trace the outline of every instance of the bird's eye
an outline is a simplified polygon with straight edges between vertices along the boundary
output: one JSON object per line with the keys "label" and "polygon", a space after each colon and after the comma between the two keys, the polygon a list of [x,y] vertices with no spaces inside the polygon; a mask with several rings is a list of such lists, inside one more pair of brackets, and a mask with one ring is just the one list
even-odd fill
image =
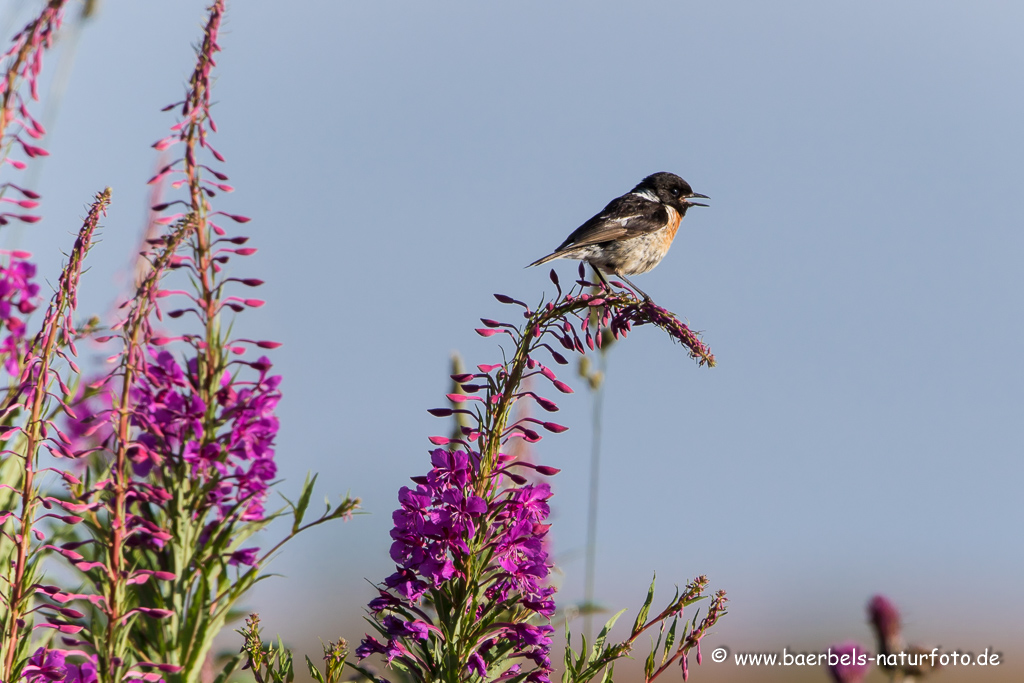
{"label": "bird's eye", "polygon": [[680,189],[676,187],[671,189],[670,192],[674,197],[678,197],[680,194]]}

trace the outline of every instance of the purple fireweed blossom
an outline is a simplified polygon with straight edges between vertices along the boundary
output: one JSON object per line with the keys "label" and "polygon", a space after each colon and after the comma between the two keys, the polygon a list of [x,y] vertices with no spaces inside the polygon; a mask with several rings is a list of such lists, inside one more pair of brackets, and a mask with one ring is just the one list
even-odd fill
{"label": "purple fireweed blossom", "polygon": [[34,282],[36,271],[35,264],[25,259],[31,256],[26,252],[0,252],[9,256],[9,262],[0,266],[0,325],[6,334],[0,342],[0,354],[5,368],[11,376],[18,374],[19,366],[26,349],[26,327],[24,319],[36,309],[40,303],[39,285]]}
{"label": "purple fireweed blossom", "polygon": [[255,547],[249,547],[233,552],[229,557],[228,564],[236,566],[241,565],[252,566],[256,564],[258,556],[259,548]]}
{"label": "purple fireweed blossom", "polygon": [[546,505],[536,506],[524,505],[520,502],[535,500],[532,486],[506,490],[507,502],[499,497],[490,506],[484,498],[462,488],[468,481],[471,458],[466,452],[437,449],[430,454],[435,466],[415,491],[405,487],[399,493],[400,507],[394,514],[392,556],[402,569],[416,573],[429,584],[436,586],[458,574],[455,566],[466,560],[470,553],[469,543],[480,535],[477,521],[491,513],[492,525],[485,533],[493,546],[505,548],[505,554],[526,557],[525,561],[509,561],[503,564],[505,570],[521,578],[547,575],[546,570],[539,570],[546,558],[538,538],[533,537],[534,521],[546,515]]}
{"label": "purple fireweed blossom", "polygon": [[62,651],[39,647],[29,659],[27,664],[22,671],[22,676],[30,683],[42,683],[63,681],[67,672],[65,666],[65,656]]}
{"label": "purple fireweed blossom", "polygon": [[366,635],[359,646],[356,648],[355,653],[359,659],[363,659],[374,654],[382,654],[385,650],[384,646],[376,639],[371,636]]}
{"label": "purple fireweed blossom", "polygon": [[529,680],[548,681],[547,673],[551,672],[551,664],[549,653],[552,640],[550,636],[554,630],[550,625],[535,626],[523,623],[508,626],[504,635],[515,645],[511,657],[522,657],[533,661],[540,669],[532,674]]}
{"label": "purple fireweed blossom", "polygon": [[242,520],[258,520],[263,518],[263,504],[276,471],[273,448],[279,424],[274,411],[280,399],[280,376],[267,376],[271,362],[264,356],[254,363],[261,368],[258,378],[251,382],[223,383],[223,388],[216,394],[216,423],[225,425],[212,441],[206,433],[207,405],[200,396],[194,358],[184,368],[169,351],[150,348],[150,358],[133,390],[133,422],[142,432],[137,439],[138,455],[132,462],[136,475],[147,476],[152,466],[162,466],[165,459],[187,463],[190,477],[200,482],[217,481],[208,495],[207,502],[221,520],[240,506]]}
{"label": "purple fireweed blossom", "polygon": [[383,618],[382,624],[387,632],[392,638],[399,637],[411,638],[424,641],[428,639],[428,635],[431,630],[437,631],[436,627],[421,620],[404,621],[393,616],[389,615]]}
{"label": "purple fireweed blossom", "polygon": [[[416,605],[425,591],[445,591],[451,582],[465,580],[476,556],[491,557],[480,580],[483,584],[475,615],[498,614],[515,601],[528,613],[547,617],[553,613],[552,588],[545,585],[551,567],[543,541],[549,527],[543,523],[549,511],[546,501],[551,495],[547,485],[507,486],[500,477],[480,495],[472,485],[479,480],[479,454],[462,450],[436,449],[430,453],[433,467],[425,477],[416,477],[417,488],[402,487],[398,495],[400,506],[393,514],[391,555],[399,567],[383,584],[395,592],[384,591],[369,604],[371,612],[378,615],[380,634],[387,637],[386,644],[368,635],[356,652],[361,659],[372,654],[383,654],[388,662],[398,658],[405,664],[421,660],[414,644],[435,639],[443,640],[443,631],[429,621]],[[548,627],[501,623],[489,629],[496,636],[507,633],[517,644],[514,654],[531,660],[544,672],[550,670]],[[463,666],[467,672],[486,672],[489,667],[487,657],[494,639],[484,637],[479,648],[470,651]]]}
{"label": "purple fireweed blossom", "polygon": [[481,677],[487,676],[487,666],[485,661],[479,653],[473,652],[470,656],[466,668],[468,673],[475,674]]}
{"label": "purple fireweed blossom", "polygon": [[64,681],[66,683],[97,683],[98,678],[95,660],[95,655],[81,664],[66,663],[66,675]]}
{"label": "purple fireweed blossom", "polygon": [[79,664],[66,661],[67,654],[62,650],[40,647],[29,659],[27,664],[22,670],[22,678],[28,683],[96,683],[98,679],[96,667],[95,656],[91,656]]}

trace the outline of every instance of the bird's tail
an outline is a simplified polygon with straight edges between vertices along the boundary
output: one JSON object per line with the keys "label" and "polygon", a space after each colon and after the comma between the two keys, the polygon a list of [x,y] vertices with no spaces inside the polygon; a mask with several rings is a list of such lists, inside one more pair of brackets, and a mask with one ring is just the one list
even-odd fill
{"label": "bird's tail", "polygon": [[541,265],[550,261],[563,257],[565,252],[563,251],[556,251],[528,265],[527,268],[536,266]]}

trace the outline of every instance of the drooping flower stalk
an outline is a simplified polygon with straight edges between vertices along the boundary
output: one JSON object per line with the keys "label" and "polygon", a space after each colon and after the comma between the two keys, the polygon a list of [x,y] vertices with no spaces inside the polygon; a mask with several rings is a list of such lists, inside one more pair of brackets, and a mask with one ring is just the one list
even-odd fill
{"label": "drooping flower stalk", "polygon": [[[0,680],[12,680],[21,668],[17,657],[27,649],[33,629],[31,601],[37,592],[36,569],[47,550],[60,550],[44,543],[46,536],[37,525],[43,517],[55,517],[67,524],[75,524],[81,519],[74,515],[40,514],[40,507],[51,510],[55,504],[72,510],[74,505],[43,494],[36,477],[49,468],[40,469],[38,463],[40,449],[45,447],[56,457],[68,457],[67,440],[53,422],[54,403],[62,404],[70,399],[71,390],[54,365],[59,359],[65,361],[74,373],[78,369],[63,348],[75,356],[74,331],[71,315],[77,306],[78,283],[81,276],[83,261],[91,245],[93,235],[110,201],[110,189],[98,194],[81,229],[42,323],[42,328],[28,348],[16,401],[7,405],[5,412],[16,410],[25,414],[25,427],[16,427],[18,451],[4,451],[4,457],[18,457],[24,465],[18,487],[21,495],[20,514],[6,513],[5,517],[13,517],[18,528],[11,539],[16,543],[16,552],[12,560],[13,573],[3,588],[4,615],[3,633],[0,637]],[[80,617],[80,612],[43,603],[44,614],[56,613],[44,625],[66,633],[75,633],[80,627],[64,622],[61,617]],[[58,385],[62,398],[53,394],[54,382]]]}
{"label": "drooping flower stalk", "polygon": [[[554,614],[553,588],[546,583],[551,567],[545,545],[550,487],[529,482],[523,470],[550,477],[559,470],[516,458],[509,443],[514,438],[534,443],[541,439],[540,429],[559,434],[566,427],[521,413],[513,418],[513,408],[521,399],[533,400],[544,412],[558,411],[554,402],[523,386],[530,377],[544,378],[563,394],[573,392],[541,359],[564,365],[568,362],[555,346],[583,354],[601,344],[605,328],[618,338],[626,335],[634,325],[653,324],[683,344],[700,365],[714,365],[714,357],[696,334],[672,314],[648,300],[642,302],[621,288],[590,295],[581,265],[579,281],[564,295],[553,270],[551,275],[559,296],[532,308],[505,295],[495,295],[500,302],[522,307],[525,322],[517,325],[487,319],[477,332],[483,336],[508,335],[513,345],[502,363],[478,366],[478,372],[451,375],[460,388],[446,397],[458,407],[430,410],[437,417],[459,416],[462,420],[454,437],[432,436],[431,472],[413,479],[416,489],[403,487],[399,494],[400,507],[394,514],[392,555],[397,571],[382,582],[380,596],[369,604],[379,638],[367,635],[356,652],[361,659],[376,653],[417,681],[548,681],[551,670],[550,651],[552,626],[540,622]],[[677,652],[665,656],[669,664],[683,658],[721,614],[725,594],[716,597],[703,624],[687,633]],[[706,579],[649,624],[639,617],[633,639],[656,624],[678,616],[684,607],[700,598]],[[630,650],[633,640],[598,654],[598,671]]]}
{"label": "drooping flower stalk", "polygon": [[[715,366],[714,356],[699,337],[673,315],[650,300],[640,301],[621,288],[595,296],[579,291],[541,305],[534,312],[526,304],[501,295],[497,300],[523,307],[526,321],[521,328],[491,320],[483,320],[486,327],[476,331],[485,337],[501,333],[511,336],[516,345],[513,357],[502,369],[502,386],[500,392],[491,378],[486,386],[488,393],[480,420],[482,471],[484,477],[489,475],[501,444],[507,437],[506,424],[511,407],[522,395],[517,393],[524,373],[539,366],[533,355],[543,348],[547,349],[556,363],[564,364],[564,358],[549,345],[550,340],[557,341],[565,350],[586,353],[578,328],[584,333],[587,347],[592,350],[601,343],[601,335],[607,327],[616,338],[627,335],[633,325],[652,324],[661,328],[686,347],[690,355],[701,365]],[[535,371],[549,378],[561,392],[568,387],[555,379],[552,372]],[[548,400],[535,398],[542,409],[549,410],[555,405]],[[601,311],[594,327],[589,326],[592,309]],[[588,287],[581,264],[579,287]],[[488,374],[473,375],[474,382],[486,378]]]}

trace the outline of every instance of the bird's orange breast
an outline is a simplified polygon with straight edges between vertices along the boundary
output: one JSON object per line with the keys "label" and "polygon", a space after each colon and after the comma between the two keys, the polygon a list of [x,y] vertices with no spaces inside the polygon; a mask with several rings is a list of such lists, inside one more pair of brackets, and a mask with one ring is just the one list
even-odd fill
{"label": "bird's orange breast", "polygon": [[681,214],[672,207],[666,205],[666,209],[668,213],[668,218],[667,233],[670,241],[673,239],[681,223]]}
{"label": "bird's orange breast", "polygon": [[661,230],[659,230],[657,234],[659,238],[662,255],[667,252],[679,228],[681,221],[681,216],[679,212],[672,207],[665,205],[668,216],[668,221],[666,227]]}

